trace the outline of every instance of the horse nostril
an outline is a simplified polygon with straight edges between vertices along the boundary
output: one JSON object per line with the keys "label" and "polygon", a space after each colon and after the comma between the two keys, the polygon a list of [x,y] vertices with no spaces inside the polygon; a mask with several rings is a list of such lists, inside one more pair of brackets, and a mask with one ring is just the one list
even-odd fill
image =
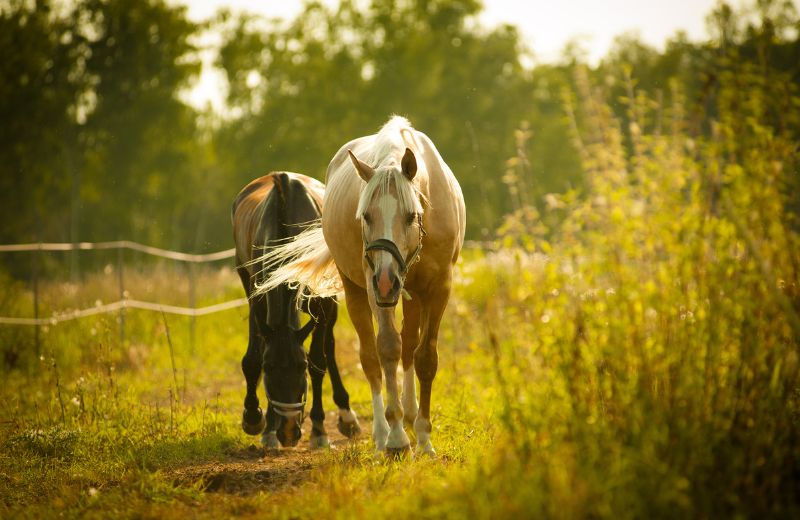
{"label": "horse nostril", "polygon": [[399,291],[401,287],[401,283],[399,277],[395,277],[394,280],[392,288],[393,292],[395,292]]}

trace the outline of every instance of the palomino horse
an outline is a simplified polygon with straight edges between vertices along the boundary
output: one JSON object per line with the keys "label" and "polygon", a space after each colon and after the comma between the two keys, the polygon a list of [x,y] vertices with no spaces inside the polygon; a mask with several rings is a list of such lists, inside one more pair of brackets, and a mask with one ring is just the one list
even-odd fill
{"label": "palomino horse", "polygon": [[[417,442],[416,453],[432,455],[430,406],[432,385],[438,366],[437,342],[440,322],[450,294],[453,268],[462,247],[465,228],[465,208],[460,186],[430,139],[424,134],[413,129],[405,118],[394,116],[377,134],[358,138],[347,143],[337,152],[328,166],[321,227],[311,227],[292,241],[266,254],[265,265],[282,265],[270,273],[258,290],[267,290],[293,280],[319,295],[332,295],[343,287],[349,314],[359,336],[361,364],[371,387],[374,417],[372,434],[377,450],[403,451],[409,448],[409,439],[403,427],[403,420],[413,424]],[[395,323],[395,306],[403,295],[403,323],[400,332]],[[398,392],[397,367],[402,358],[403,373],[402,401]],[[387,403],[385,409],[381,390],[381,367],[386,381]],[[419,380],[419,406],[417,402],[414,372]],[[373,316],[378,323],[377,337],[373,325]]]}
{"label": "palomino horse", "polygon": [[[248,349],[241,362],[247,385],[242,425],[245,432],[252,435],[263,434],[262,443],[269,448],[296,445],[300,438],[307,393],[306,366],[311,377],[313,402],[310,414],[312,422],[311,447],[328,446],[322,402],[322,383],[326,368],[330,373],[334,401],[339,408],[339,431],[348,436],[355,436],[360,430],[355,414],[350,410],[348,394],[342,383],[335,360],[333,327],[337,317],[337,304],[334,298],[309,298],[302,300],[302,308],[312,317],[305,326],[300,327],[297,289],[282,285],[265,292],[255,293],[255,286],[268,271],[259,269],[253,260],[271,247],[297,235],[310,223],[319,219],[324,187],[320,182],[299,173],[277,172],[253,180],[241,190],[233,204],[232,213],[237,269],[250,302]],[[266,419],[259,405],[256,388],[263,372],[268,405]],[[312,337],[307,363],[303,342],[310,333]]]}

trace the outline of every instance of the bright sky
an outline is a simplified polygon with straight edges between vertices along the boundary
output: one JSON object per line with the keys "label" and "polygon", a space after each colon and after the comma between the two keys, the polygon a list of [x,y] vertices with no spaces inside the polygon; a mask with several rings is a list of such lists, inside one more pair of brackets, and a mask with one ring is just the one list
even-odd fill
{"label": "bright sky", "polygon": [[[485,9],[480,18],[482,24],[489,27],[503,23],[516,24],[537,62],[557,61],[566,43],[578,37],[582,47],[588,50],[589,63],[597,63],[608,50],[615,36],[628,32],[636,32],[643,41],[658,48],[662,48],[665,40],[679,30],[685,31],[691,41],[706,38],[705,18],[718,0],[484,0]],[[300,12],[303,4],[301,0],[170,0],[189,5],[189,17],[198,21],[209,17],[221,7],[227,7],[234,11],[248,11],[270,17],[292,18]],[[221,108],[221,90],[224,83],[220,74],[211,70],[212,52],[207,52],[204,57],[204,71],[196,86],[187,95],[187,100],[200,108],[210,102],[217,110]],[[733,6],[739,6],[742,0],[732,0]],[[329,4],[335,4],[337,0],[322,0]]]}

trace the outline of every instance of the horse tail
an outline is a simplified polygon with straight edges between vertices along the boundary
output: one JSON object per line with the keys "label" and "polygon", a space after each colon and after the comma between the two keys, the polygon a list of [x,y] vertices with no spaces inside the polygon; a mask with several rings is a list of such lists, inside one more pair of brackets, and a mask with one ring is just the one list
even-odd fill
{"label": "horse tail", "polygon": [[332,256],[323,236],[321,222],[317,221],[299,234],[277,246],[269,247],[264,254],[253,259],[249,264],[257,264],[264,279],[255,285],[253,296],[263,294],[284,284],[298,288],[300,294],[306,293],[314,296],[333,297],[343,293],[343,286]]}

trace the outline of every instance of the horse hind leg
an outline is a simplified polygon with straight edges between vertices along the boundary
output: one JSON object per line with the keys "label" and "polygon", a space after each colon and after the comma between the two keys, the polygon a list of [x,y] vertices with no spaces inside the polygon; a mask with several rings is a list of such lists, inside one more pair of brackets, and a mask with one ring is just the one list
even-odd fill
{"label": "horse hind leg", "polygon": [[418,297],[411,300],[403,300],[403,319],[401,336],[402,344],[402,362],[404,378],[402,395],[401,400],[403,408],[404,423],[411,428],[418,414],[418,407],[415,383],[414,352],[418,345],[419,341],[420,313],[420,305]]}
{"label": "horse hind leg", "polygon": [[311,449],[327,448],[330,445],[324,423],[325,415],[322,400],[322,385],[326,369],[325,358],[323,350],[321,328],[318,324],[314,329],[308,357],[308,369],[312,384],[312,405],[310,413],[310,418],[312,422],[312,428],[310,438],[310,445]]}
{"label": "horse hind leg", "polygon": [[335,356],[335,338],[333,330],[338,316],[338,309],[336,301],[332,297],[319,300],[319,327],[320,331],[319,338],[323,346],[324,355],[333,393],[333,401],[337,405],[339,414],[337,428],[341,434],[349,438],[355,438],[362,432],[356,413],[350,409],[349,395],[342,382]]}
{"label": "horse hind leg", "polygon": [[430,440],[432,428],[430,413],[430,406],[432,386],[438,367],[438,353],[437,349],[439,328],[443,314],[449,298],[449,283],[438,292],[431,295],[423,312],[423,327],[421,341],[414,354],[414,366],[420,383],[419,412],[413,424],[417,439],[415,456],[435,456],[435,451]]}

